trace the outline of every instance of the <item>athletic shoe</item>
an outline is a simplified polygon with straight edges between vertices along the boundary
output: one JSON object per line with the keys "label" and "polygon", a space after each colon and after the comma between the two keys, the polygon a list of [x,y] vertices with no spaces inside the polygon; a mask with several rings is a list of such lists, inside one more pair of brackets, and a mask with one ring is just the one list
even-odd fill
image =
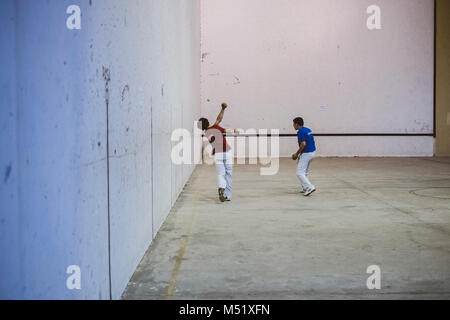
{"label": "athletic shoe", "polygon": [[306,191],[305,190],[304,196],[308,196],[315,191],[317,190],[315,188],[311,188],[313,189],[310,189]]}
{"label": "athletic shoe", "polygon": [[226,200],[226,196],[225,198],[224,193],[225,189],[224,188],[220,188],[218,189],[219,197],[220,201],[223,202]]}
{"label": "athletic shoe", "polygon": [[299,192],[301,193],[305,193],[306,190],[303,190],[303,189]]}

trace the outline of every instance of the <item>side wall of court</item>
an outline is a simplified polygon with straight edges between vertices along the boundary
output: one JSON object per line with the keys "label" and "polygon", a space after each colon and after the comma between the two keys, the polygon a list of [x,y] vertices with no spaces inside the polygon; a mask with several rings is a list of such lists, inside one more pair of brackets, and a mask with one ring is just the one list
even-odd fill
{"label": "side wall of court", "polygon": [[[0,5],[1,70],[0,75],[0,252],[0,299],[101,299],[119,299],[126,285],[194,169],[193,165],[176,166],[170,160],[172,146],[171,131],[181,127],[193,132],[193,120],[199,117],[200,1],[172,0],[139,1],[132,0],[1,0]],[[79,266],[81,273],[81,290],[69,290],[66,286],[67,266]],[[67,9],[72,4],[81,8],[81,29],[70,30],[66,27]]]}

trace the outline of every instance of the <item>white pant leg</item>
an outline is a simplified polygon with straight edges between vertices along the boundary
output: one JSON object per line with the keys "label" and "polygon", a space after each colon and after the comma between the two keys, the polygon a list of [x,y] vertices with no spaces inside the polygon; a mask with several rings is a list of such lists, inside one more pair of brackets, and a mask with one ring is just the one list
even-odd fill
{"label": "white pant leg", "polygon": [[225,164],[226,159],[224,153],[217,153],[214,155],[216,168],[218,179],[218,188],[222,188],[226,190],[227,184],[225,177],[226,173]]}
{"label": "white pant leg", "polygon": [[308,163],[306,171],[306,174],[305,174],[308,179],[309,179],[310,170],[310,166],[312,161],[315,156],[315,152],[311,159]]}
{"label": "white pant leg", "polygon": [[304,190],[307,190],[315,188],[311,183],[308,178],[309,170],[309,166],[311,161],[314,157],[315,156],[315,152],[310,152],[312,153],[303,153],[300,157],[297,168],[297,175]]}
{"label": "white pant leg", "polygon": [[[305,191],[307,190],[307,185],[306,187],[301,179],[299,179],[301,184],[302,190]],[[308,167],[306,170],[305,176],[308,178]],[[297,169],[299,165],[300,158],[300,156],[297,162]],[[297,171],[298,172],[298,168]],[[298,177],[298,173],[297,174]]]}
{"label": "white pant leg", "polygon": [[231,200],[232,190],[232,179],[233,161],[231,151],[228,151],[227,154],[226,159],[224,163],[225,169],[225,178],[226,182],[225,195],[227,198]]}
{"label": "white pant leg", "polygon": [[[301,179],[299,179],[300,181],[301,186],[303,191],[306,191],[306,188]],[[296,162],[299,163],[299,162],[300,161]],[[298,168],[298,165],[297,166]],[[297,175],[298,177],[298,174]]]}
{"label": "white pant leg", "polygon": [[[309,161],[307,166],[305,175],[308,179],[309,181],[310,165],[312,161]],[[308,187],[302,184],[304,183],[300,180],[303,191],[305,191],[309,188]]]}

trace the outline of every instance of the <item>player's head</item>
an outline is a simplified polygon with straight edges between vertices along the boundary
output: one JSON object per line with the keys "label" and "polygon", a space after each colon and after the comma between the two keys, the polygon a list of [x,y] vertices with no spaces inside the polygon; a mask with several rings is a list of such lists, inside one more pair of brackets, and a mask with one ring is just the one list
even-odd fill
{"label": "player's head", "polygon": [[299,117],[298,117],[294,119],[293,120],[293,125],[295,129],[295,130],[299,130],[302,126],[303,128],[304,122],[303,118]]}
{"label": "player's head", "polygon": [[201,128],[201,130],[206,130],[210,125],[208,119],[204,118],[200,118],[199,121],[199,128]]}

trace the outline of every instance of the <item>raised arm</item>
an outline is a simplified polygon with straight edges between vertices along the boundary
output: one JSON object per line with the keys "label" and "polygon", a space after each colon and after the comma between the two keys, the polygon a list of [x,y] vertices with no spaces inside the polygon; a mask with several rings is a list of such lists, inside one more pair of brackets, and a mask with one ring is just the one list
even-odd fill
{"label": "raised arm", "polygon": [[[218,125],[223,119],[225,109],[229,106],[225,103],[222,103],[221,108],[222,106],[222,109],[218,116],[216,120],[215,125]],[[239,134],[239,131],[236,129],[225,129],[225,133],[235,133]]]}
{"label": "raised arm", "polygon": [[222,109],[219,114],[214,125],[219,125],[222,120],[223,120],[224,112],[227,107],[227,104],[226,103],[222,103],[221,108],[222,106]]}

